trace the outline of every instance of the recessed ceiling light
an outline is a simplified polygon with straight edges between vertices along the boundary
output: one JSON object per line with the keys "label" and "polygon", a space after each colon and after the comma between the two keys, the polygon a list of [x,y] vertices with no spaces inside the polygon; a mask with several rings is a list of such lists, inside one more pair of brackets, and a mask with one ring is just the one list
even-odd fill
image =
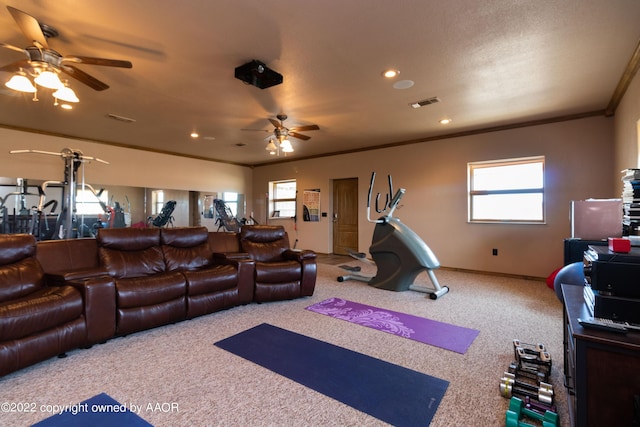
{"label": "recessed ceiling light", "polygon": [[443,119],[442,118],[439,122],[439,123],[444,125],[449,124],[453,121],[452,120],[447,118]]}
{"label": "recessed ceiling light", "polygon": [[69,104],[60,104],[60,107],[65,110],[70,110],[74,108]]}
{"label": "recessed ceiling light", "polygon": [[198,138],[199,136],[200,135],[196,132],[192,132],[190,135],[191,138]]}
{"label": "recessed ceiling light", "polygon": [[383,77],[388,78],[393,78],[397,77],[400,73],[400,71],[399,70],[391,69],[387,69],[389,70],[385,70],[381,73]]}
{"label": "recessed ceiling light", "polygon": [[414,84],[414,82],[410,80],[401,80],[394,83],[393,86],[396,89],[406,89],[411,88]]}

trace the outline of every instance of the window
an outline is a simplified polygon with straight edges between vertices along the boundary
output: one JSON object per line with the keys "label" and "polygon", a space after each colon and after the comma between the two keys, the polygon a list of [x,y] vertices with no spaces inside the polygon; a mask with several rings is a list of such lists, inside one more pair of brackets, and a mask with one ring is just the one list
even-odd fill
{"label": "window", "polygon": [[469,215],[469,222],[504,222],[527,223],[544,223],[545,219],[544,198],[544,156],[468,163]]}
{"label": "window", "polygon": [[152,215],[156,215],[160,213],[161,212],[164,205],[164,194],[163,190],[153,190],[152,193]]}
{"label": "window", "polygon": [[78,215],[95,215],[106,214],[102,207],[101,202],[106,205],[108,202],[108,191],[103,190],[98,198],[91,190],[78,189],[76,195],[76,211]]}
{"label": "window", "polygon": [[285,181],[278,181],[270,182],[270,217],[294,217],[296,214],[296,180],[287,180]]}
{"label": "window", "polygon": [[234,192],[223,192],[222,195],[223,195],[222,199],[225,203],[226,205],[231,211],[234,217],[237,217],[238,213],[238,193]]}

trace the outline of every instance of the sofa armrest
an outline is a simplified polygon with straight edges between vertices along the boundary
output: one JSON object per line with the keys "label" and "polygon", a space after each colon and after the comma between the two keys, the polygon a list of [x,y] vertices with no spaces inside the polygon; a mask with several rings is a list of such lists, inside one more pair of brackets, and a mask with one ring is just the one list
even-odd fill
{"label": "sofa armrest", "polygon": [[65,271],[45,273],[45,281],[51,286],[60,286],[66,284],[71,281],[81,281],[86,279],[104,276],[109,276],[109,272],[103,267],[93,267],[95,268],[81,269],[70,271]]}
{"label": "sofa armrest", "polygon": [[89,345],[103,342],[115,336],[116,320],[116,299],[115,280],[108,276],[104,276],[89,278],[82,280],[69,281],[67,284],[73,286],[81,292],[83,298],[85,315],[87,326],[87,337]]}
{"label": "sofa armrest", "polygon": [[250,259],[249,254],[244,252],[226,252],[222,253],[218,252],[214,252],[213,255],[214,262],[218,262],[218,263],[222,262],[226,260],[241,260]]}
{"label": "sofa armrest", "polygon": [[288,260],[294,260],[300,262],[304,260],[315,260],[317,256],[315,252],[310,250],[306,250],[288,249],[283,253],[283,257]]}
{"label": "sofa armrest", "polygon": [[300,296],[309,296],[313,295],[315,287],[317,275],[317,255],[314,251],[306,250],[288,249],[283,253],[283,257],[288,260],[293,260],[297,261],[301,264],[302,274],[300,285]]}

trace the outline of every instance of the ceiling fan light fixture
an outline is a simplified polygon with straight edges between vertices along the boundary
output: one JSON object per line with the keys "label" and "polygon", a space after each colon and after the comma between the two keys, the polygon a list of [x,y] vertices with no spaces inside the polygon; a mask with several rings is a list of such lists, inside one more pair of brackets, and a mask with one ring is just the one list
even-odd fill
{"label": "ceiling fan light fixture", "polygon": [[75,93],[69,86],[65,84],[65,85],[52,94],[56,98],[68,102],[75,103],[79,102],[79,98],[77,97]]}
{"label": "ceiling fan light fixture", "polygon": [[289,140],[288,139],[284,139],[281,143],[280,145],[283,153],[290,153],[294,151],[294,150]]}
{"label": "ceiling fan light fixture", "polygon": [[58,76],[54,71],[44,70],[33,80],[39,85],[49,89],[60,89],[64,87],[63,83],[60,80]]}
{"label": "ceiling fan light fixture", "polygon": [[5,86],[11,89],[22,92],[31,93],[35,93],[37,89],[31,82],[23,71],[19,71],[11,77],[11,79],[5,83]]}
{"label": "ceiling fan light fixture", "polygon": [[277,151],[277,147],[275,144],[273,139],[270,139],[266,147],[264,148],[268,151],[273,154],[274,153]]}

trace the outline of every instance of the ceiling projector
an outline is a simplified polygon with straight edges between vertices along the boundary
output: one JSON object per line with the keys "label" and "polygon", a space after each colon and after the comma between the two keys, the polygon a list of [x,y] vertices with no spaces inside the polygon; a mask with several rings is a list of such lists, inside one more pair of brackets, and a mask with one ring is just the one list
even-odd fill
{"label": "ceiling projector", "polygon": [[254,59],[253,61],[235,68],[235,77],[240,80],[246,83],[257,87],[263,89],[283,83],[283,76],[275,71],[270,69],[262,62]]}

